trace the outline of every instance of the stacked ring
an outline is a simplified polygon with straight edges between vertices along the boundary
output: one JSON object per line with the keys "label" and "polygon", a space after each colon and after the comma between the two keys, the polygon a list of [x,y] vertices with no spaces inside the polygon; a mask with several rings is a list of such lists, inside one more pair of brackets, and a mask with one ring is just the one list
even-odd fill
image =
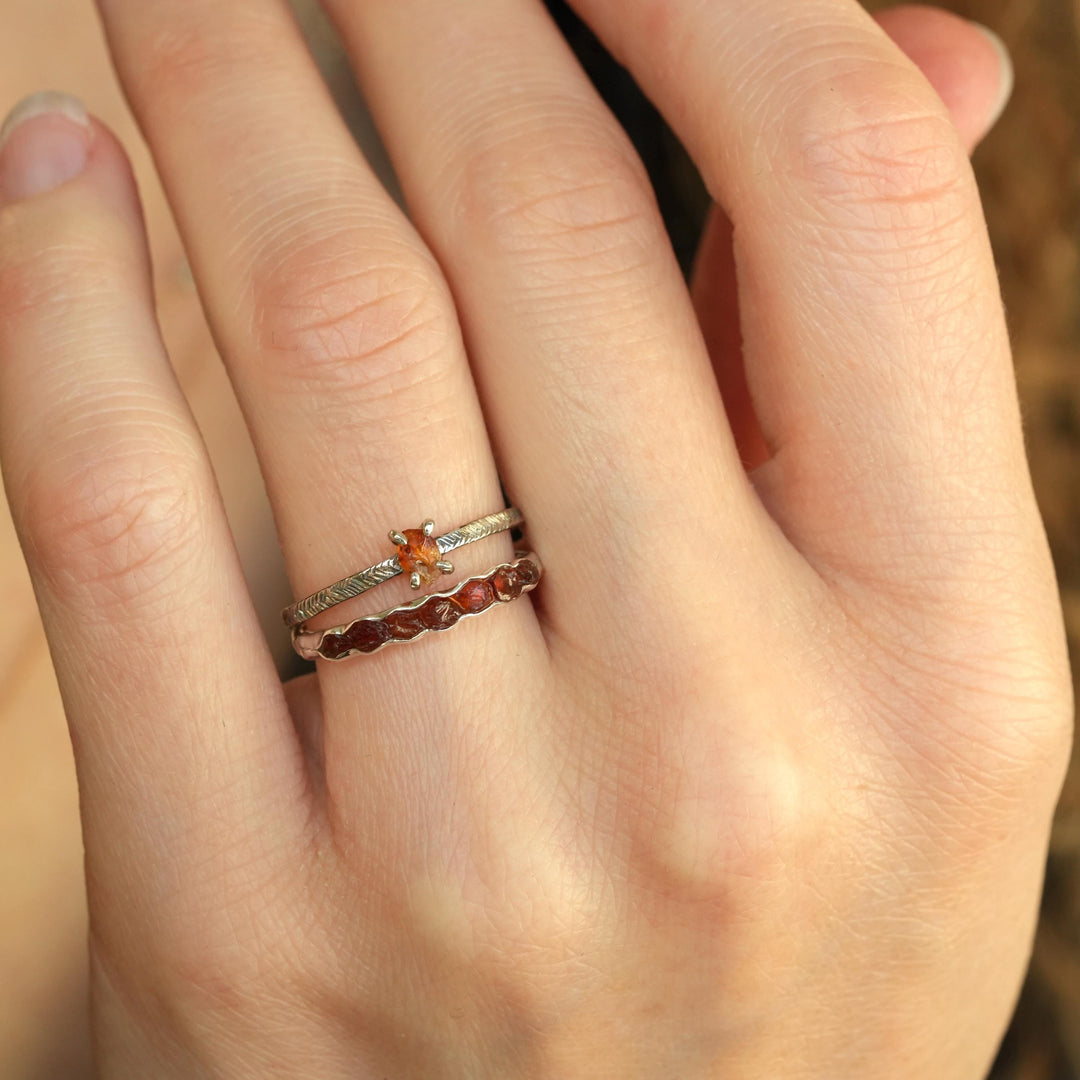
{"label": "stacked ring", "polygon": [[535,553],[518,551],[513,564],[502,564],[484,575],[468,579],[447,592],[435,593],[377,614],[360,618],[349,624],[322,631],[308,631],[302,626],[292,628],[293,647],[304,659],[344,660],[357,655],[370,655],[391,644],[412,641],[427,633],[449,630],[462,619],[481,614],[498,605],[509,603],[537,587],[542,575],[542,566]]}

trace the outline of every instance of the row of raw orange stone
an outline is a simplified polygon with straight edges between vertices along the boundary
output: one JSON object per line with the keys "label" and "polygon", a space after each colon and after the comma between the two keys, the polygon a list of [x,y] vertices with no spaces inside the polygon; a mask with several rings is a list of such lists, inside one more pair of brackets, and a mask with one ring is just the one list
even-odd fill
{"label": "row of raw orange stone", "polygon": [[425,632],[449,629],[464,616],[480,614],[496,604],[511,602],[539,583],[541,573],[539,565],[531,555],[519,553],[518,561],[512,565],[502,565],[485,576],[468,580],[448,595],[433,594],[413,606],[399,608],[381,615],[360,619],[339,631],[325,634],[318,649],[319,655],[329,660],[342,659],[354,653],[371,653],[391,642],[409,641]]}

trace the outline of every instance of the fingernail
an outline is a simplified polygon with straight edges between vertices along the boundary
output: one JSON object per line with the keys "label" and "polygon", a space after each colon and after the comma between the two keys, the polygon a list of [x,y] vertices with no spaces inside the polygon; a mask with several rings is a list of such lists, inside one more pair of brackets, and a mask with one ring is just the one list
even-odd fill
{"label": "fingernail", "polygon": [[994,31],[983,24],[973,21],[973,25],[984,34],[998,54],[1000,65],[1000,80],[998,96],[986,122],[986,129],[990,130],[997,123],[1011,99],[1015,85],[1015,68],[1009,50],[1000,36]]}
{"label": "fingernail", "polygon": [[50,191],[81,173],[88,159],[92,130],[86,110],[78,99],[63,93],[48,91],[28,96],[14,108],[0,129],[0,202],[12,202]]}

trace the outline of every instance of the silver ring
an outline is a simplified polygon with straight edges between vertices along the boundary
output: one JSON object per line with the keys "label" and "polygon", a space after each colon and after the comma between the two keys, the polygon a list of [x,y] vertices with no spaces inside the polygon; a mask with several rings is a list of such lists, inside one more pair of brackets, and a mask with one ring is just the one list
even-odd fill
{"label": "silver ring", "polygon": [[455,549],[524,524],[524,517],[520,511],[512,507],[463,525],[447,534],[434,538],[435,523],[428,519],[419,530],[390,531],[390,539],[398,548],[398,554],[341,580],[286,607],[281,614],[287,627],[293,628],[343,602],[359,596],[378,585],[408,571],[412,588],[417,590],[444,574],[454,573],[454,566],[443,557]]}

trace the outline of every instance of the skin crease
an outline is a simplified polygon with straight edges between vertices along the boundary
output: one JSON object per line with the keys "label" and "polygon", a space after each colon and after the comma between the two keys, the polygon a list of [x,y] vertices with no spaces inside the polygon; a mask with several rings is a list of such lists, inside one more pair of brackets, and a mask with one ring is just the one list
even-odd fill
{"label": "skin crease", "polygon": [[[923,72],[943,100],[966,148],[972,152],[1004,107],[1003,93],[1012,87],[1011,60],[1009,74],[1002,80],[1001,58],[992,43],[966,20],[945,11],[919,5],[905,5],[882,11],[876,20]],[[696,311],[715,363],[717,377],[741,458],[749,470],[764,463],[770,455],[755,418],[741,360],[741,328],[730,222],[720,207],[708,219],[696,262],[693,286]]]}
{"label": "skin crease", "polygon": [[[548,570],[534,597],[415,644],[331,667],[281,689],[248,600],[205,454],[159,346],[137,199],[122,148],[101,125],[47,117],[86,149],[84,172],[56,189],[23,198],[19,168],[41,151],[39,122],[12,131],[0,164],[0,460],[68,708],[79,776],[91,915],[94,1033],[103,1078],[211,1078],[851,1078],[973,1080],[987,1071],[1027,962],[1051,815],[1069,755],[1071,698],[1057,596],[1027,473],[999,293],[965,152],[990,121],[1002,76],[992,44],[968,23],[925,8],[894,10],[883,23],[915,65],[847,1],[580,0],[575,5],[671,120],[722,206],[705,240],[690,301],[635,158],[538,6],[520,0],[329,2],[396,165],[415,227],[380,192],[332,111],[285,9],[255,0],[101,0],[115,62],[168,189],[208,314],[256,440],[297,596],[336,578],[386,529],[469,519],[496,507],[500,473]],[[454,553],[462,577],[506,557],[506,537]]]}

